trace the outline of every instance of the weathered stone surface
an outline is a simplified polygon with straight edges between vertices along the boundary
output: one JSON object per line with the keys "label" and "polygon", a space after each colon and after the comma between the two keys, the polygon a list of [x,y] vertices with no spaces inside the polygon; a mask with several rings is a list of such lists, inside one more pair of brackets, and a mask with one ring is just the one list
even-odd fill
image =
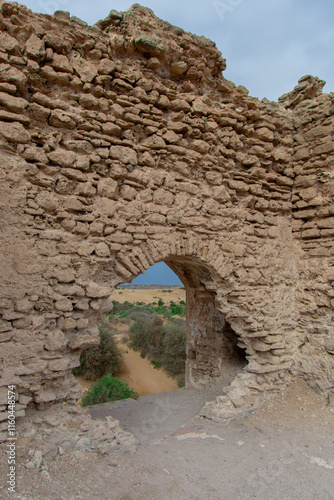
{"label": "weathered stone surface", "polygon": [[128,147],[120,146],[111,146],[110,151],[110,158],[114,159],[126,164],[135,165],[137,164],[137,152],[132,149]]}
{"label": "weathered stone surface", "polygon": [[98,71],[96,67],[91,63],[80,57],[78,53],[74,53],[73,56],[70,61],[73,68],[80,77],[82,81],[88,83],[92,81],[98,73]]}
{"label": "weathered stone surface", "polygon": [[0,92],[0,104],[1,104],[6,107],[9,111],[16,113],[20,113],[24,111],[24,109],[28,106],[28,102],[24,99],[16,97],[14,97],[3,92]]}
{"label": "weathered stone surface", "polygon": [[2,123],[1,127],[0,132],[3,136],[6,139],[10,142],[23,143],[28,143],[30,140],[30,135],[25,129],[22,124],[18,123]]}
{"label": "weathered stone surface", "polygon": [[[259,394],[278,390],[296,373],[321,390],[332,385],[334,364],[332,340],[333,325],[334,186],[333,111],[332,96],[321,93],[323,82],[312,76],[303,77],[294,91],[282,98],[279,105],[249,97],[246,89],[225,80],[220,73],[226,64],[212,42],[177,30],[157,19],[151,10],[136,5],[123,14],[113,12],[93,29],[59,12],[50,20],[24,10],[24,24],[19,15],[0,19],[7,28],[0,36],[1,54],[0,70],[1,222],[0,344],[6,364],[0,387],[17,382],[19,400],[25,405],[32,401],[41,407],[59,401],[74,402],[81,396],[70,369],[78,365],[81,349],[98,344],[97,324],[111,307],[113,289],[120,283],[128,282],[155,262],[165,261],[180,276],[187,290],[188,327],[186,373],[187,385],[204,387],[222,374],[237,352],[245,355],[238,363],[239,374],[222,398],[206,406],[206,415],[218,418],[232,417],[259,404]],[[83,439],[79,448],[90,445]]]}
{"label": "weathered stone surface", "polygon": [[0,36],[0,46],[6,51],[10,53],[18,53],[20,50],[20,45],[18,41],[8,33],[7,32],[3,32]]}
{"label": "weathered stone surface", "polygon": [[45,49],[44,42],[37,36],[33,33],[30,37],[26,43],[25,50],[26,48],[26,54],[30,57],[37,60],[42,59],[45,53]]}
{"label": "weathered stone surface", "polygon": [[62,167],[71,167],[75,166],[75,161],[76,163],[77,156],[74,152],[65,150],[63,149],[58,149],[48,154],[48,157],[50,161]]}

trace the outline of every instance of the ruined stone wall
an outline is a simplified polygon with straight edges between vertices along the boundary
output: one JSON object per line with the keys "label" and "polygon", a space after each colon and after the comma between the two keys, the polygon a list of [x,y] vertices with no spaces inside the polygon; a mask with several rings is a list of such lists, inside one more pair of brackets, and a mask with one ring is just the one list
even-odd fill
{"label": "ruined stone wall", "polygon": [[[1,396],[4,405],[7,384],[17,384],[21,415],[28,404],[42,406],[59,401],[76,401],[81,391],[71,374],[83,348],[97,344],[100,316],[112,307],[111,291],[119,284],[127,282],[156,262],[164,260],[178,273],[188,290],[187,382],[197,387],[219,377],[223,370],[225,320],[237,337],[239,347],[245,349],[248,363],[224,396],[205,408],[207,416],[231,415],[254,404],[262,396],[289,382],[290,372],[313,376],[315,370],[322,381],[329,376],[312,364],[307,370],[301,364],[308,352],[300,352],[300,340],[304,334],[302,318],[308,316],[325,326],[328,317],[311,310],[304,299],[306,286],[300,272],[311,273],[307,259],[313,258],[311,244],[296,222],[302,166],[293,148],[298,139],[294,129],[303,115],[281,105],[249,97],[247,90],[222,78],[225,62],[211,41],[187,33],[156,18],[150,10],[137,6],[122,14],[113,11],[93,28],[61,11],[52,16],[36,14],[10,1],[0,4],[1,207],[2,279],[0,290]],[[305,339],[316,361],[326,355]],[[198,311],[203,311],[201,328],[195,326]],[[328,350],[325,365],[330,370]]]}
{"label": "ruined stone wall", "polygon": [[334,110],[334,94],[321,94],[325,82],[313,77],[307,76],[299,80],[299,85],[290,93],[281,97],[281,103],[293,113],[295,126],[294,141],[294,163],[295,179],[292,192],[293,212],[293,229],[298,255],[298,284],[296,299],[298,315],[295,336],[295,343],[298,354],[296,358],[296,371],[303,374],[310,385],[316,388],[327,389],[333,388],[334,382],[333,378],[334,328],[333,316],[334,296],[334,208],[333,204],[334,188],[334,124],[333,120]]}

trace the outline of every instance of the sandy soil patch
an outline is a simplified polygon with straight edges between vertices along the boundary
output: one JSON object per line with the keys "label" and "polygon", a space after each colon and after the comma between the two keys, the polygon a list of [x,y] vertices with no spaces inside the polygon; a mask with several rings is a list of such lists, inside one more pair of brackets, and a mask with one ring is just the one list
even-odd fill
{"label": "sandy soil patch", "polygon": [[[128,333],[129,325],[126,323],[119,322],[112,324],[117,332],[123,333],[115,336],[123,353],[123,366],[122,370],[115,378],[127,380],[130,387],[140,395],[146,395],[173,390],[178,388],[178,384],[176,379],[170,376],[162,369],[156,370],[149,359],[141,357],[139,353],[131,349],[127,344],[122,342],[122,338]],[[142,302],[145,304],[156,302],[161,298],[168,306],[171,300],[175,302],[185,301],[185,290],[181,289],[147,289],[117,289],[113,294],[113,300],[119,302],[123,302],[127,301],[131,303]],[[95,381],[89,381],[80,376],[75,376],[84,391],[88,389]]]}
{"label": "sandy soil patch", "polygon": [[173,390],[178,388],[178,384],[176,380],[168,375],[163,369],[155,369],[150,360],[146,358],[142,358],[140,354],[129,347],[121,341],[123,335],[116,336],[116,337],[123,350],[123,369],[117,376],[117,378],[122,378],[126,380],[131,388],[135,390],[140,395],[145,395],[158,393]]}
{"label": "sandy soil patch", "polygon": [[[178,388],[178,384],[176,379],[170,376],[162,369],[155,369],[150,360],[141,357],[139,352],[137,352],[130,348],[127,344],[121,341],[125,334],[120,334],[115,336],[118,343],[121,348],[123,357],[123,364],[122,371],[116,375],[116,378],[126,380],[131,388],[137,392],[140,396],[174,390]],[[85,392],[94,382],[83,378],[82,376],[77,376],[75,377]]]}
{"label": "sandy soil patch", "polygon": [[167,305],[171,301],[178,302],[181,300],[186,300],[186,293],[184,289],[128,289],[122,288],[124,289],[118,289],[114,291],[112,297],[114,301],[121,302],[129,301],[130,303],[134,303],[138,301],[147,304],[154,302],[158,302],[160,297]]}

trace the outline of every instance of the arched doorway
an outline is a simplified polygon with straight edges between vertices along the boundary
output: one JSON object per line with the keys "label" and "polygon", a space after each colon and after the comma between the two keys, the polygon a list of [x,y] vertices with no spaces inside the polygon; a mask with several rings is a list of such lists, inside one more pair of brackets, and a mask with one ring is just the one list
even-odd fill
{"label": "arched doorway", "polygon": [[170,257],[164,261],[173,270],[184,284],[186,289],[187,317],[186,375],[186,386],[198,388],[217,382],[226,370],[236,375],[247,365],[246,352],[237,334],[226,320],[224,314],[219,310],[216,298],[216,285],[211,275],[209,268],[191,257],[178,257]]}

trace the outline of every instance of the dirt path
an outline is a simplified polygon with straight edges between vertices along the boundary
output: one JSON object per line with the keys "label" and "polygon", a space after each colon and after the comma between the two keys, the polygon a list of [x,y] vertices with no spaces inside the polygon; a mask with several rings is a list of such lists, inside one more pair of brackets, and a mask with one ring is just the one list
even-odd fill
{"label": "dirt path", "polygon": [[[49,463],[47,469],[26,469],[25,464],[29,457],[18,454],[17,474],[18,482],[17,495],[7,494],[4,483],[0,498],[24,500],[52,500],[56,499],[77,500],[297,500],[334,500],[334,405],[328,403],[326,396],[317,394],[301,382],[296,382],[256,412],[243,419],[232,422],[228,427],[196,417],[186,423],[177,431],[153,444],[140,444],[136,452],[116,453],[105,455],[79,450],[66,450]],[[0,477],[5,479],[8,469],[5,452],[0,452]]]}
{"label": "dirt path", "polygon": [[135,390],[140,396],[175,390],[178,386],[177,381],[173,378],[167,375],[163,369],[155,369],[151,362],[146,358],[142,358],[139,353],[131,349],[125,344],[121,342],[122,335],[116,337],[122,347],[123,355],[123,369],[117,376],[117,378],[122,378],[126,380],[131,388]]}
{"label": "dirt path", "polygon": [[[145,395],[154,394],[167,391],[172,391],[178,388],[178,384],[176,379],[171,377],[162,369],[155,369],[151,362],[146,358],[142,358],[139,353],[129,348],[126,344],[121,341],[124,334],[114,336],[122,349],[123,363],[122,371],[115,377],[119,379],[125,379],[131,388],[137,392],[140,396]],[[84,392],[95,382],[87,380],[80,376],[76,376],[76,380],[79,382]]]}

